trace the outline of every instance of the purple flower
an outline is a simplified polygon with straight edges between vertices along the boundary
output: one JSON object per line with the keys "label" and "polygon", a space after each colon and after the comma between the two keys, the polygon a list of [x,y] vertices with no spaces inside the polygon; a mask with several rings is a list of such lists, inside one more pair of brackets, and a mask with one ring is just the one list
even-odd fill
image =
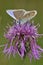
{"label": "purple flower", "polygon": [[38,44],[37,46],[37,41],[38,37],[42,36],[43,34],[38,34],[38,30],[37,32],[38,28],[39,25],[36,25],[36,26],[31,22],[27,21],[29,22],[27,22],[23,24],[22,24],[18,23],[20,24],[15,24],[8,29],[7,33],[4,34],[4,37],[9,40],[9,43],[6,44],[4,49],[3,52],[4,54],[11,55],[11,54],[15,55],[17,52],[19,54],[21,58],[24,58],[27,54],[30,58],[31,61],[32,57],[34,57],[34,59],[39,59],[41,56],[41,52],[42,54],[43,50]]}

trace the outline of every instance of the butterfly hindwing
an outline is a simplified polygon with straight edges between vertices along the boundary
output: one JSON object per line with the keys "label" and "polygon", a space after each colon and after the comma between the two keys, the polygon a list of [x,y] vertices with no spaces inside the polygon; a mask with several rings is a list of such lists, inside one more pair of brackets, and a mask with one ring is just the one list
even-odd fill
{"label": "butterfly hindwing", "polygon": [[23,19],[25,19],[30,20],[36,16],[37,12],[38,11],[34,10],[32,11],[28,11],[24,14]]}

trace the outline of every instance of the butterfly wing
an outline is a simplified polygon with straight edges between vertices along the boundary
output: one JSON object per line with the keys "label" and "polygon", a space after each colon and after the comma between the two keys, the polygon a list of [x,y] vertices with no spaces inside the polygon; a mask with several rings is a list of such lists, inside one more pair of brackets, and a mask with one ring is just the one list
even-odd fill
{"label": "butterfly wing", "polygon": [[6,11],[13,19],[17,20],[21,19],[25,12],[25,10],[23,9],[19,9],[17,10],[6,10]]}
{"label": "butterfly wing", "polygon": [[28,11],[24,14],[23,19],[25,19],[30,20],[36,16],[37,12],[38,11],[34,10],[32,11]]}
{"label": "butterfly wing", "polygon": [[24,9],[20,9],[18,10],[17,10],[13,12],[17,20],[18,18],[18,20],[22,19],[23,15],[24,15],[25,11]]}
{"label": "butterfly wing", "polygon": [[37,12],[38,11],[35,10],[31,11],[26,11],[23,16],[21,20],[22,25],[23,24],[27,22],[25,21],[28,21],[29,19],[29,21],[36,16]]}
{"label": "butterfly wing", "polygon": [[15,18],[13,11],[14,13],[14,10],[6,10],[7,14],[11,16],[12,18],[16,20],[16,16]]}

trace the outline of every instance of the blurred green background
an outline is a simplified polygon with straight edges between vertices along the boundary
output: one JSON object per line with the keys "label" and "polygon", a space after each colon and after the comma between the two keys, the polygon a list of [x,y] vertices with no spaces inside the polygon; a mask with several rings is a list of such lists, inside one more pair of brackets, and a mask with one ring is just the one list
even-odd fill
{"label": "blurred green background", "polygon": [[[5,38],[3,37],[4,31],[4,27],[5,29],[8,22],[10,24],[13,20],[6,12],[7,9],[20,9],[33,10],[37,10],[38,13],[36,17],[34,18],[35,24],[39,23],[40,24],[40,28],[38,29],[39,31],[39,33],[43,33],[43,0],[0,0],[0,45],[5,44],[7,42]],[[23,60],[17,55],[16,55],[15,59],[12,55],[9,60],[8,58],[4,56],[2,52],[3,48],[0,48],[0,65],[43,65],[43,58],[40,58],[40,60],[35,60],[35,62],[33,58],[31,64],[28,57],[27,57],[24,59]],[[38,39],[38,43],[42,48],[43,46],[43,37]]]}

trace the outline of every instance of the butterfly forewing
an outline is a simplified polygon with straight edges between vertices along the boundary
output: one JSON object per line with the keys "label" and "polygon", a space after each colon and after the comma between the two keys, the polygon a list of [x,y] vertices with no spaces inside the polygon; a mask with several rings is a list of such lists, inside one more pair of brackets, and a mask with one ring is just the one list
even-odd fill
{"label": "butterfly forewing", "polygon": [[26,11],[24,9],[20,9],[16,10],[17,9],[13,10],[6,10],[6,11],[13,19],[17,20],[21,19]]}
{"label": "butterfly forewing", "polygon": [[23,18],[23,16],[25,12],[25,10],[17,10],[13,12],[15,17],[17,18],[15,19],[19,19],[18,20]]}

